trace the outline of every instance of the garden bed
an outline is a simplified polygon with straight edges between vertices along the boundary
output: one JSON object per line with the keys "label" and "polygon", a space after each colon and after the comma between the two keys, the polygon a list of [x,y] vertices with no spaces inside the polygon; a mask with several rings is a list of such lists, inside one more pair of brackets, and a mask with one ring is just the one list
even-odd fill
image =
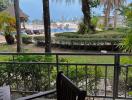
{"label": "garden bed", "polygon": [[108,50],[112,51],[119,50],[118,44],[119,46],[119,44],[125,36],[125,34],[121,32],[115,31],[111,31],[113,30],[109,31],[98,32],[95,34],[84,34],[86,35],[79,34],[75,32],[63,33],[59,33],[55,34],[54,44],[55,44],[60,47],[63,48],[74,49],[72,48],[77,49],[92,50],[98,50],[96,51],[100,50],[105,49],[103,50]]}

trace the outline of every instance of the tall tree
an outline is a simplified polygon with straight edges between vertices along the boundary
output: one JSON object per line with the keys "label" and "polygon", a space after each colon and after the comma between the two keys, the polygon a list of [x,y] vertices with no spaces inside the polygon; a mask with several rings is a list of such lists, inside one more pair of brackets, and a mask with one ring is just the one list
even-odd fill
{"label": "tall tree", "polygon": [[[92,26],[91,19],[91,9],[92,7],[96,7],[99,3],[99,0],[78,0],[81,1],[82,6],[82,10],[84,18],[83,17],[83,22],[86,26],[87,29],[93,31],[94,31],[93,24]],[[74,3],[74,0],[65,0],[67,4],[68,3]],[[60,0],[55,0],[58,1]]]}
{"label": "tall tree", "polygon": [[83,21],[85,25],[86,25],[89,30],[91,26],[91,17],[90,4],[89,0],[82,0],[82,10],[84,17]]}
{"label": "tall tree", "polygon": [[114,29],[116,29],[117,24],[117,20],[118,12],[117,14],[119,7],[120,9],[121,4],[122,6],[123,4],[126,0],[114,0],[114,9],[115,7],[114,14]]}
{"label": "tall tree", "polygon": [[108,29],[109,25],[110,11],[114,9],[115,10],[114,17],[115,15],[114,20],[114,26],[116,29],[117,15],[117,10],[125,0],[100,0],[100,2],[103,6],[104,4],[104,16],[105,14],[104,24],[106,31]]}
{"label": "tall tree", "polygon": [[103,6],[104,4],[104,16],[105,14],[104,18],[104,22],[105,30],[107,30],[109,26],[109,22],[110,12],[112,8],[113,10],[114,0],[100,0],[100,2]]}
{"label": "tall tree", "polygon": [[21,28],[20,25],[20,20],[19,7],[19,0],[14,0],[14,8],[16,21],[16,26],[17,36],[16,34],[17,40],[17,52],[21,52],[21,42],[20,29]]}
{"label": "tall tree", "polygon": [[96,7],[98,4],[99,3],[98,0],[81,0],[82,4],[82,11],[84,16],[83,23],[87,26],[88,30],[94,31],[93,24],[92,26],[91,19],[91,9],[92,7]]}
{"label": "tall tree", "polygon": [[45,40],[45,52],[51,52],[51,35],[50,22],[50,15],[49,4],[49,0],[43,0],[43,16],[44,26]]}

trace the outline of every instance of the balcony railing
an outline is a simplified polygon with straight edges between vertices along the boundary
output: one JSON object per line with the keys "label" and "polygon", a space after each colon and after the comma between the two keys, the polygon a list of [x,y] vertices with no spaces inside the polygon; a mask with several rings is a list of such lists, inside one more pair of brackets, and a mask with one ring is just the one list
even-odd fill
{"label": "balcony railing", "polygon": [[79,88],[87,91],[87,98],[85,99],[94,98],[92,99],[101,98],[122,99],[132,99],[132,64],[131,59],[132,55],[130,54],[112,54],[92,53],[0,53],[0,86],[4,85],[10,85],[12,93],[13,94],[19,93],[22,96],[29,94],[35,93],[40,91],[44,91],[52,89],[54,89],[56,85],[56,76],[59,71],[63,71],[65,75],[69,77]]}

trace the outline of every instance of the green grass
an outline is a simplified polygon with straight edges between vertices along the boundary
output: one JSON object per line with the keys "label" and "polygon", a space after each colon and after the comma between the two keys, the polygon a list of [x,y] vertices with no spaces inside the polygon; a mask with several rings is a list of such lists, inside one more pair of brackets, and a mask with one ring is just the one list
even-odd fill
{"label": "green grass", "polygon": [[11,57],[12,56],[0,56],[0,61],[8,61]]}
{"label": "green grass", "polygon": [[0,44],[0,52],[15,52],[16,50],[16,45],[10,45],[4,44]]}
{"label": "green grass", "polygon": [[73,63],[88,63],[101,64],[108,64],[106,63],[113,64],[114,62],[114,60],[112,56],[86,56],[88,55],[84,56],[86,55],[82,56],[80,55],[78,56],[60,56],[61,58],[65,58],[68,62]]}
{"label": "green grass", "polygon": [[129,90],[128,95],[131,95],[132,97],[132,91],[130,91]]}

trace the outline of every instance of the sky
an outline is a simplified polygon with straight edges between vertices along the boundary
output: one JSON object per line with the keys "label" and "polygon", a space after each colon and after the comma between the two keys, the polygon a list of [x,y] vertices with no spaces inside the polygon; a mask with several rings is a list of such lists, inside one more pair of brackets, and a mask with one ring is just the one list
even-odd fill
{"label": "sky", "polygon": [[[75,2],[71,4],[69,4],[65,3],[65,0],[59,0],[62,2],[56,2],[56,0],[50,0],[50,10],[51,20],[53,20],[57,21],[63,19],[67,20],[75,18],[81,18],[83,14],[82,15],[81,7],[81,3],[80,5],[79,0],[75,0]],[[20,8],[29,16],[29,20],[42,19],[42,0],[20,0]],[[102,15],[103,10],[102,7],[97,7],[99,8],[95,8],[91,11],[95,14],[98,15]],[[128,3],[132,2],[132,0],[127,0]]]}

